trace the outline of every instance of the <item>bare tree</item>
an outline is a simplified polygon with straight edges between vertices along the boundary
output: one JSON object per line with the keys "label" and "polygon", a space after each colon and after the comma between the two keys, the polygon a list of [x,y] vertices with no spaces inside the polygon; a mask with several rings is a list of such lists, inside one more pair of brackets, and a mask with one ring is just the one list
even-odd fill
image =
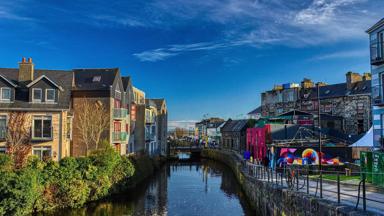
{"label": "bare tree", "polygon": [[77,118],[77,122],[76,127],[79,130],[80,138],[85,146],[86,150],[86,154],[88,155],[89,151],[93,149],[98,149],[98,146],[101,139],[102,133],[108,128],[109,124],[109,117],[103,104],[99,101],[93,103],[86,99],[83,99],[77,106],[77,110],[75,113],[75,118]]}
{"label": "bare tree", "polygon": [[8,123],[6,138],[7,151],[12,157],[14,161],[16,168],[20,168],[25,164],[27,157],[30,153],[32,148],[30,142],[31,134],[31,125],[28,120],[29,120],[27,112],[11,112],[8,117],[9,118]]}

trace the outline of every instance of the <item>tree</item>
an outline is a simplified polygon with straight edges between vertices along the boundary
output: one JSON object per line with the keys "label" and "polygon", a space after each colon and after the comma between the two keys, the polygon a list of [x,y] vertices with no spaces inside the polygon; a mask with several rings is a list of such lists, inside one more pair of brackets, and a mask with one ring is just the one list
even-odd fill
{"label": "tree", "polygon": [[14,162],[16,168],[22,167],[25,163],[28,155],[30,154],[32,146],[30,141],[31,137],[31,126],[29,122],[28,114],[25,112],[11,112],[8,117],[9,118],[8,123],[6,138],[7,151],[11,156]]}
{"label": "tree", "polygon": [[99,100],[93,103],[86,99],[83,99],[77,106],[77,110],[75,113],[75,118],[77,118],[77,122],[76,127],[79,130],[80,138],[85,146],[86,150],[86,154],[88,155],[89,151],[93,149],[97,150],[101,139],[102,133],[108,128],[109,124],[109,116],[103,104]]}

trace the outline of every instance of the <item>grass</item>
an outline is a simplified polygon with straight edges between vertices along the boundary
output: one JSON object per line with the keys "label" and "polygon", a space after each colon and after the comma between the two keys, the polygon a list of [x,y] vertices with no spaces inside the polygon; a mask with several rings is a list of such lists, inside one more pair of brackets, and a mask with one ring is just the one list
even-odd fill
{"label": "grass", "polygon": [[[356,180],[360,180],[360,176],[352,176],[340,175],[340,181],[347,181]],[[337,175],[335,174],[324,174],[322,175],[323,179],[325,179],[335,181],[337,181]],[[320,176],[318,175],[312,175],[311,178],[317,178]]]}

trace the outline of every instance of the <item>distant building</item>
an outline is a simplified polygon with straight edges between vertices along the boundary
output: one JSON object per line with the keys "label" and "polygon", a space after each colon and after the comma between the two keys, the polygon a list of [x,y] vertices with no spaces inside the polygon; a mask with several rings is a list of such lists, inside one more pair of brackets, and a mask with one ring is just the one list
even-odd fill
{"label": "distant building", "polygon": [[167,143],[168,122],[168,112],[166,103],[165,99],[150,99],[156,104],[157,110],[157,126],[158,124],[157,131],[157,141],[159,144],[160,148],[160,152],[162,156],[166,156],[169,155],[169,151]]}
{"label": "distant building", "polygon": [[[219,127],[223,122],[224,124],[224,119],[213,117],[214,118],[204,119],[202,121],[195,123],[195,137],[199,142],[208,143],[209,141],[210,138],[212,141],[218,139],[215,137],[211,137],[213,136],[217,136],[218,134]],[[211,138],[208,134],[208,130],[210,132]],[[215,131],[214,133],[213,135],[213,131]]]}
{"label": "distant building", "polygon": [[221,130],[222,137],[222,141],[220,147],[224,149],[237,151],[238,152],[243,153],[246,149],[246,142],[247,128],[253,127],[254,125],[254,121],[245,119],[240,120],[236,120],[228,119],[222,127]]}
{"label": "distant building", "polygon": [[[346,73],[346,82],[337,84],[328,85],[324,83],[319,83],[320,95],[320,111],[327,119],[326,128],[338,128],[340,119],[342,120],[341,132],[352,135],[362,134],[369,130],[372,122],[370,105],[371,103],[371,76],[368,72],[362,75],[351,72]],[[260,116],[275,117],[293,110],[297,110],[317,115],[318,109],[317,87],[310,79],[304,79],[301,83],[301,85],[293,84],[279,86],[275,86],[273,90],[268,91],[261,93],[261,106],[248,114],[249,118],[255,118]]]}
{"label": "distant building", "polygon": [[384,18],[367,30],[370,40],[370,58],[372,77],[372,85],[373,117],[373,141],[374,147],[384,149],[384,141],[383,137],[384,125],[384,87],[383,89],[384,81]]}

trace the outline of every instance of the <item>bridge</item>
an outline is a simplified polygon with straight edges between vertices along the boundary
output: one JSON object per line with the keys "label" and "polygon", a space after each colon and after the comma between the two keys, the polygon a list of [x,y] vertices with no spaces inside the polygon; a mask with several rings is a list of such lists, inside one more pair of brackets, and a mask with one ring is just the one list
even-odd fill
{"label": "bridge", "polygon": [[175,146],[170,148],[171,152],[185,152],[196,153],[200,153],[202,151],[203,147],[201,146],[192,145],[190,146]]}

